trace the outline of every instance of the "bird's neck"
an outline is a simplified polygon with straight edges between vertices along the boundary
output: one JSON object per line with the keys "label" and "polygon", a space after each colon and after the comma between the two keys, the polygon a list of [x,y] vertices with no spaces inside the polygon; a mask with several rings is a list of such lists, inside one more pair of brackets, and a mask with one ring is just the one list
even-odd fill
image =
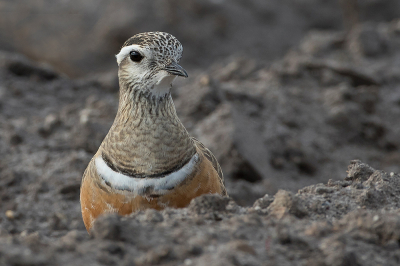
{"label": "bird's neck", "polygon": [[155,94],[148,90],[143,90],[138,87],[130,87],[125,84],[120,84],[120,99],[118,111],[114,122],[110,130],[100,148],[104,157],[120,172],[139,177],[154,176],[178,169],[183,165],[189,161],[196,151],[192,140],[181,122],[177,116],[170,92],[161,95]]}

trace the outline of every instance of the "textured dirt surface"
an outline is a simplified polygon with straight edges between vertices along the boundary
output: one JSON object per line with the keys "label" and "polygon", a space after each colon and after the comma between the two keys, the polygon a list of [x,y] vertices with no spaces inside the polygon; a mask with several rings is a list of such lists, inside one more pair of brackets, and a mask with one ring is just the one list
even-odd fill
{"label": "textured dirt surface", "polygon": [[[0,55],[0,265],[272,265],[400,265],[400,174],[400,123],[400,21],[378,22],[395,11],[381,7],[381,13],[372,15],[368,11],[375,1],[366,1],[360,17],[370,17],[369,22],[360,24],[347,33],[340,31],[311,31],[284,56],[266,64],[264,58],[252,59],[239,52],[207,67],[197,68],[189,72],[190,78],[176,82],[173,89],[173,96],[179,116],[189,131],[214,152],[224,171],[229,198],[210,195],[197,198],[185,209],[148,210],[134,214],[130,217],[104,216],[95,223],[91,237],[85,230],[80,214],[79,189],[82,173],[107,132],[114,118],[118,102],[118,85],[115,64],[114,70],[73,80],[48,66],[31,61],[19,54],[2,51]],[[190,42],[186,45],[184,37],[182,41],[186,51],[190,50]]]}

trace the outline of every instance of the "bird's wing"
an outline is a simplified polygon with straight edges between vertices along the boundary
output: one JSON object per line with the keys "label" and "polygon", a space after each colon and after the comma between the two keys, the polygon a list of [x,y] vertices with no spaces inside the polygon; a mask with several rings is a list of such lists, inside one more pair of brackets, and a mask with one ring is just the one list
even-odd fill
{"label": "bird's wing", "polygon": [[220,185],[221,185],[222,193],[223,196],[227,196],[227,192],[224,183],[224,179],[222,170],[217,160],[210,150],[203,145],[200,141],[195,138],[192,137],[192,139],[195,145],[205,156],[211,163],[213,167],[216,171],[219,177]]}

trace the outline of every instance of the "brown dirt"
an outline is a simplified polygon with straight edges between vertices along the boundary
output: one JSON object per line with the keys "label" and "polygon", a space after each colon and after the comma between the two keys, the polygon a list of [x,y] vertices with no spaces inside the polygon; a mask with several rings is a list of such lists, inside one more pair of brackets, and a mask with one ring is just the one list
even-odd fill
{"label": "brown dirt", "polygon": [[[340,31],[310,31],[297,46],[267,66],[264,58],[252,59],[239,53],[208,66],[191,70],[189,79],[178,81],[173,91],[178,114],[189,131],[211,149],[222,165],[230,198],[208,195],[193,200],[187,209],[144,210],[128,217],[104,216],[95,223],[92,236],[87,235],[80,213],[79,189],[82,173],[107,132],[114,118],[118,102],[118,86],[115,66],[112,71],[73,80],[49,67],[29,60],[19,54],[0,51],[0,265],[280,265],[400,265],[400,183],[400,126],[398,119],[400,112],[400,20],[374,23],[382,19],[363,10],[359,16],[373,18],[366,23],[360,24],[347,33]],[[182,41],[187,52],[191,47]]]}

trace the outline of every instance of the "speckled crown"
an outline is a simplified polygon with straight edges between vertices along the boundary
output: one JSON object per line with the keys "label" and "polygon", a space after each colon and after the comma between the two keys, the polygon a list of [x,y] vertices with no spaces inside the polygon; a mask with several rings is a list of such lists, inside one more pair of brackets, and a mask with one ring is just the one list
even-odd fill
{"label": "speckled crown", "polygon": [[168,33],[162,32],[146,32],[144,33],[140,33],[135,35],[127,40],[124,44],[122,48],[132,45],[137,45],[151,49],[163,56],[175,58],[178,62],[182,56],[183,48],[181,43],[172,35]]}

